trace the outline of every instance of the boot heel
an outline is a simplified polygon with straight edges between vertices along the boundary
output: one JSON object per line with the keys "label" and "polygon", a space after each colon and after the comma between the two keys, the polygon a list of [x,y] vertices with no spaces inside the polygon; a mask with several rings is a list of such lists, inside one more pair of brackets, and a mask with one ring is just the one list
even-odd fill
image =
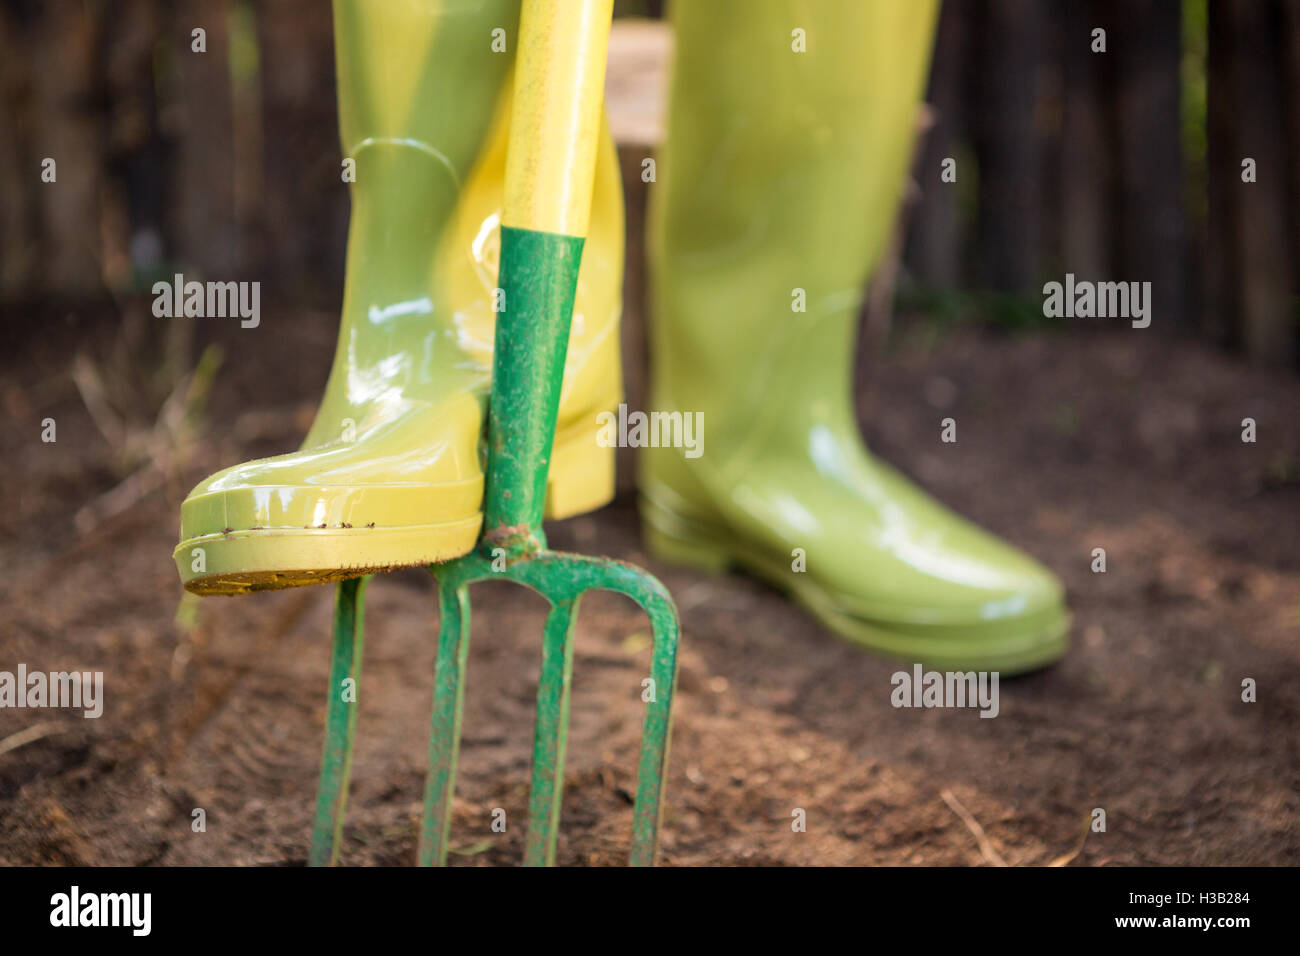
{"label": "boot heel", "polygon": [[643,501],[643,536],[648,552],[657,559],[668,563],[687,567],[709,574],[724,574],[732,564],[730,556],[720,547],[681,529],[673,533],[665,531],[652,522],[644,513],[647,507]]}
{"label": "boot heel", "polygon": [[545,518],[552,520],[559,520],[596,510],[612,501],[615,495],[615,447],[600,447],[592,430],[585,429],[569,435],[556,435],[548,474]]}

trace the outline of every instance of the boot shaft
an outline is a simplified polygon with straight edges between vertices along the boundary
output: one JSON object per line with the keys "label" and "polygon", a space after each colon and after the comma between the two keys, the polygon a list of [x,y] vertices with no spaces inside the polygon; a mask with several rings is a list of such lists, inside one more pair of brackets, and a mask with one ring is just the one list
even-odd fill
{"label": "boot shaft", "polygon": [[673,5],[676,46],[667,139],[651,201],[653,406],[705,413],[711,454],[724,452],[727,442],[752,442],[763,431],[805,444],[812,423],[851,428],[852,367],[858,315],[867,277],[883,253],[894,223],[912,148],[915,117],[927,70],[938,4],[927,0],[832,0],[806,5],[784,0],[717,0]]}
{"label": "boot shaft", "polygon": [[412,140],[437,149],[462,182],[478,153],[494,115],[494,110],[514,61],[520,0],[334,0],[337,90],[343,155],[350,155],[366,139]]}
{"label": "boot shaft", "polygon": [[[520,0],[334,0],[340,129],[345,158],[353,160],[352,205],[339,341],[326,391],[307,447],[337,435],[342,421],[356,422],[409,399],[468,390],[485,401],[490,381],[495,320],[500,218]],[[623,239],[622,194],[616,155],[606,125],[592,192],[592,222],[583,264],[563,395],[566,423],[590,409],[591,416],[617,402],[621,384],[617,362]]]}

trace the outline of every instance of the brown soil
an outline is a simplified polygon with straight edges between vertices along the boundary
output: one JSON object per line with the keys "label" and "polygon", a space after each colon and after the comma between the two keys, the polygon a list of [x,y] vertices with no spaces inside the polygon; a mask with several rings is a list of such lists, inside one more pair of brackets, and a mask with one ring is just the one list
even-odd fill
{"label": "brown soil", "polygon": [[[1076,617],[1071,651],[1054,669],[1002,684],[1000,717],[981,721],[973,711],[897,710],[890,706],[892,664],[839,642],[776,593],[743,577],[705,578],[646,561],[631,499],[552,529],[555,546],[627,558],[661,573],[683,612],[684,632],[662,847],[664,864],[916,864],[1043,863],[1075,852],[1093,808],[1105,808],[1107,831],[1089,834],[1073,865],[1300,863],[1298,752],[1300,596],[1300,382],[1267,377],[1202,347],[1172,343],[1152,332],[1090,330],[1020,338],[966,331],[935,341],[921,325],[871,371],[862,409],[870,444],[960,511],[1033,552],[1063,576]],[[323,723],[332,588],[203,600],[196,627],[176,623],[181,590],[171,560],[179,501],[191,483],[216,467],[295,446],[325,379],[336,319],[323,313],[278,314],[256,332],[224,331],[229,359],[216,379],[202,452],[165,488],[86,534],[73,529],[76,508],[115,485],[111,453],[65,376],[72,352],[101,350],[117,328],[111,319],[41,319],[4,353],[0,416],[4,600],[0,668],[104,670],[107,708],[99,721],[55,711],[0,711],[0,741],[39,722],[52,732],[0,755],[0,863],[275,864],[305,861]],[[343,860],[351,864],[408,864],[414,857],[435,646],[436,606],[427,573],[404,572],[374,580],[369,593],[359,742]],[[542,611],[540,600],[504,583],[477,589],[454,839],[457,864],[503,864],[518,860],[525,812]],[[560,863],[619,864],[627,853],[647,651],[645,619],[620,598],[587,598],[578,632]],[[940,418],[958,420],[958,443],[939,442]],[[40,443],[40,419],[57,419],[58,443]],[[1257,419],[1258,443],[1240,441],[1242,418]],[[490,832],[494,807],[506,809],[508,833]],[[1240,701],[1244,677],[1258,682],[1258,703]],[[1095,547],[1107,549],[1107,573],[1089,571]],[[807,833],[791,832],[793,809],[807,810]],[[193,808],[206,809],[207,832],[191,832]]]}

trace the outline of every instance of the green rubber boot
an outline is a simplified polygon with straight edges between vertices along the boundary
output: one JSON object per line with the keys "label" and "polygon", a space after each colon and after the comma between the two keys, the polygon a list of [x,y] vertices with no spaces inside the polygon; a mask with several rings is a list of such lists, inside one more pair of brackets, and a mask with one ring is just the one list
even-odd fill
{"label": "green rubber boot", "polygon": [[[932,42],[938,3],[927,0],[819,0],[715,0],[673,5],[676,50],[667,139],[652,196],[652,408],[703,413],[702,455],[687,457],[682,448],[646,448],[641,457],[642,516],[650,548],[658,557],[713,570],[739,565],[783,588],[837,634],[890,656],[946,669],[1026,671],[1056,660],[1066,647],[1068,619],[1059,582],[1034,560],[953,514],[864,449],[851,407],[857,317],[866,280],[883,252],[903,188]],[[802,289],[807,311],[792,309]]]}
{"label": "green rubber boot", "polygon": [[[482,519],[485,410],[491,379],[507,126],[520,0],[334,0],[339,106],[343,155],[356,163],[339,342],[324,399],[301,451],[229,467],[200,483],[181,506],[181,542],[173,555],[185,586],[196,593],[230,593],[324,582],[402,566],[425,565],[463,555],[475,545]],[[612,140],[605,128],[598,154],[590,229],[581,266],[547,493],[547,517],[559,518],[597,508],[614,496],[614,449],[597,444],[598,414],[616,407],[621,395],[618,324],[621,305],[623,230],[621,182]],[[294,342],[263,339],[253,347],[282,349],[287,362],[294,361]],[[267,336],[273,318],[255,334]]]}

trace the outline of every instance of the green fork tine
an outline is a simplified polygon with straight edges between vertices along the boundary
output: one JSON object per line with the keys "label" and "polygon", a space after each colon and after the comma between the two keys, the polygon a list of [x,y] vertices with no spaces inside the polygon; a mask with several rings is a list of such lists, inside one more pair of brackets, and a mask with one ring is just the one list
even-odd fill
{"label": "green fork tine", "polygon": [[311,866],[334,865],[337,860],[346,803],[357,717],[356,694],[346,701],[343,692],[343,681],[350,678],[355,692],[359,683],[362,657],[364,594],[370,576],[342,581],[337,588],[334,617],[333,646],[327,703],[326,730],[309,862]]}

